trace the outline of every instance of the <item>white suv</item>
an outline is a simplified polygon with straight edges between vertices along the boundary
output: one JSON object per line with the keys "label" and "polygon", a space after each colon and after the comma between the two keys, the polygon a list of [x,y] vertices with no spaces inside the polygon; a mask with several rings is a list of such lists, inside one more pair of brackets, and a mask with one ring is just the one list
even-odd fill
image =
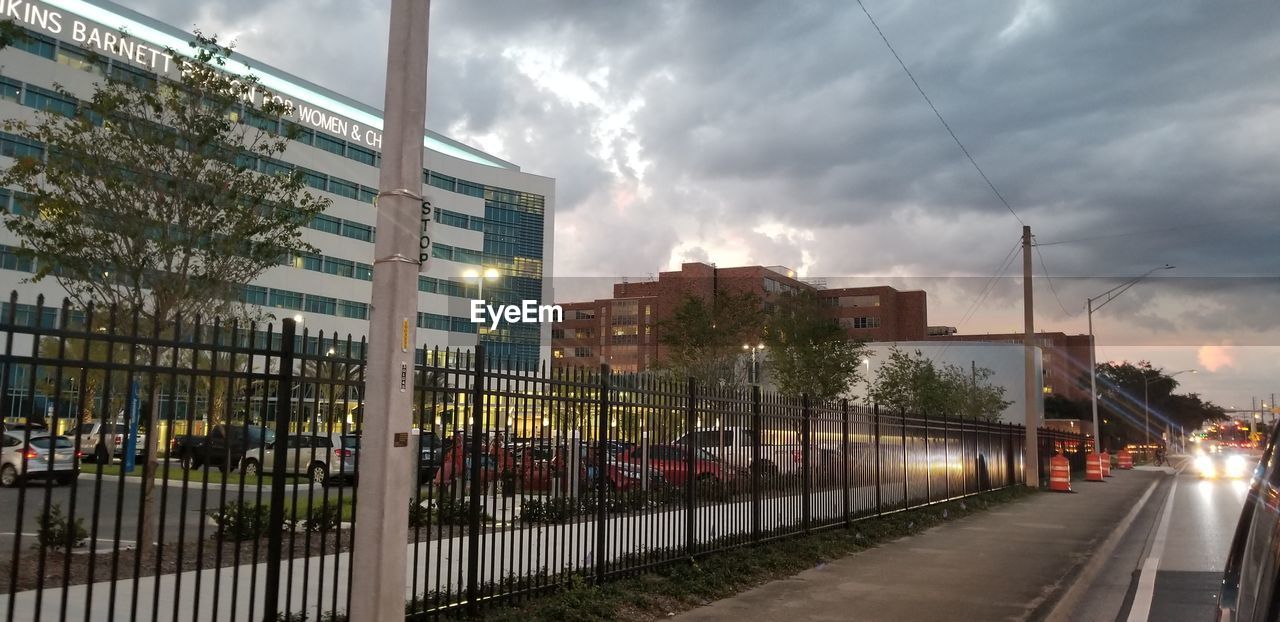
{"label": "white suv", "polygon": [[[99,422],[89,422],[81,424],[77,431],[80,441],[80,447],[83,454],[92,457],[94,461],[100,464],[108,463],[114,458],[123,458],[126,440],[129,427],[122,423],[107,423],[105,435],[103,424]],[[146,434],[140,427],[134,456],[141,457],[146,446]]]}
{"label": "white suv", "polygon": [[352,434],[329,434],[325,435],[291,434],[284,441],[285,447],[276,447],[281,443],[273,443],[262,450],[250,449],[240,465],[243,475],[248,476],[272,472],[275,461],[275,451],[286,450],[285,472],[291,474],[305,474],[316,484],[324,486],[337,479],[356,479],[356,454],[359,444],[359,436]]}

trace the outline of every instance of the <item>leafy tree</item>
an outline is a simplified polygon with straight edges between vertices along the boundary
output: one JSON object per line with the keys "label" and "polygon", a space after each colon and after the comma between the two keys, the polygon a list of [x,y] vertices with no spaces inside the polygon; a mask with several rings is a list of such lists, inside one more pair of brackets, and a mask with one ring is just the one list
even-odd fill
{"label": "leafy tree", "polygon": [[976,368],[967,371],[957,365],[945,364],[939,367],[917,350],[912,353],[905,352],[895,346],[890,348],[888,362],[881,367],[878,377],[869,390],[868,400],[898,412],[951,417],[987,421],[997,421],[1002,413],[1012,402],[1004,399],[1005,388],[991,383],[992,369]]}
{"label": "leafy tree", "polygon": [[[142,333],[170,336],[175,319],[245,311],[238,302],[243,286],[292,253],[314,250],[302,240],[301,228],[329,203],[306,192],[301,173],[273,164],[289,141],[273,130],[288,107],[273,101],[252,76],[236,77],[221,71],[232,50],[199,33],[184,54],[168,49],[176,72],[153,80],[113,73],[105,79],[71,117],[52,110],[39,113],[35,122],[8,118],[3,129],[45,146],[40,157],[21,157],[0,176],[0,184],[27,194],[22,211],[5,216],[5,225],[22,241],[19,253],[36,261],[35,282],[51,277],[67,290],[75,306],[113,307],[125,314],[137,314]],[[140,555],[149,556],[154,538],[153,496],[156,465],[155,434],[148,434],[144,471]],[[147,387],[153,422],[158,421],[158,383]],[[176,364],[177,354],[159,351],[147,358]]]}
{"label": "leafy tree", "polygon": [[719,291],[709,301],[687,294],[671,317],[659,322],[659,343],[668,349],[664,369],[677,378],[691,378],[701,386],[740,386],[746,382],[746,371],[740,362],[743,343],[755,342],[759,338],[764,318],[761,301],[756,294]]}
{"label": "leafy tree", "polygon": [[1089,402],[1073,400],[1057,393],[1045,396],[1045,419],[1088,419],[1091,415],[1091,406]]}
{"label": "leafy tree", "polygon": [[806,395],[820,401],[833,399],[845,394],[861,377],[861,361],[867,350],[862,342],[850,341],[837,320],[828,316],[816,294],[806,291],[782,296],[768,314],[765,341],[770,373],[780,393],[795,397]]}
{"label": "leafy tree", "polygon": [[1179,384],[1177,380],[1147,361],[1125,362],[1103,363],[1096,368],[1100,416],[1111,421],[1110,434],[1119,436],[1126,440],[1144,440],[1147,418],[1144,406],[1144,391],[1151,412],[1150,421],[1152,438],[1157,438],[1167,425],[1180,426],[1187,430],[1199,429],[1204,423],[1227,419],[1222,407],[1203,400],[1196,394],[1174,394]]}

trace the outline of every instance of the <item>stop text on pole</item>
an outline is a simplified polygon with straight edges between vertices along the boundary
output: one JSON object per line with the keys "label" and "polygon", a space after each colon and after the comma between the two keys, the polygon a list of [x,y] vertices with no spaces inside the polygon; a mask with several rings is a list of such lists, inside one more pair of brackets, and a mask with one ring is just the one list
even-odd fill
{"label": "stop text on pole", "polygon": [[429,200],[425,199],[421,203],[421,215],[419,253],[420,271],[425,272],[431,255],[431,240],[429,230],[430,224],[433,219],[433,210],[432,205]]}

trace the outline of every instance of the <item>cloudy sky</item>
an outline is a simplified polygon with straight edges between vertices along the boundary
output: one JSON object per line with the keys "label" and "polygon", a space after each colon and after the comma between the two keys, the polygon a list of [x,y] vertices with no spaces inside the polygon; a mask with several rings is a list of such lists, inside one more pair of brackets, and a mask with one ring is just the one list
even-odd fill
{"label": "cloudy sky", "polygon": [[[428,127],[557,180],[555,273],[562,290],[606,295],[608,283],[622,276],[639,278],[692,261],[789,266],[829,284],[886,283],[929,291],[929,322],[976,332],[1021,330],[1020,258],[988,288],[1026,223],[1037,236],[1037,328],[1085,333],[1084,300],[1160,264],[1177,266],[1133,288],[1094,316],[1101,358],[1148,359],[1168,370],[1199,368],[1182,386],[1227,406],[1247,406],[1251,397],[1280,392],[1280,140],[1280,27],[1277,3],[1167,0],[1137,3],[1026,0],[864,1],[910,71],[1017,216],[1010,213],[953,141],[856,2],[728,1],[436,0],[432,10]],[[240,52],[378,107],[382,102],[388,0],[120,0],[125,5],[185,29],[195,27],[236,39]]]}

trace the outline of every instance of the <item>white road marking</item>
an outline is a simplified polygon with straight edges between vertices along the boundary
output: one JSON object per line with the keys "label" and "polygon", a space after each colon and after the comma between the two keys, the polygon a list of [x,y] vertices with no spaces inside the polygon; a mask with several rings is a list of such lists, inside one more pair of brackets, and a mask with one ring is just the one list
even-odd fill
{"label": "white road marking", "polygon": [[1175,477],[1172,485],[1150,553],[1143,565],[1128,619],[1129,622],[1147,622],[1149,616],[1154,594],[1154,590],[1159,563],[1164,550],[1172,514],[1172,510],[1178,482]]}

